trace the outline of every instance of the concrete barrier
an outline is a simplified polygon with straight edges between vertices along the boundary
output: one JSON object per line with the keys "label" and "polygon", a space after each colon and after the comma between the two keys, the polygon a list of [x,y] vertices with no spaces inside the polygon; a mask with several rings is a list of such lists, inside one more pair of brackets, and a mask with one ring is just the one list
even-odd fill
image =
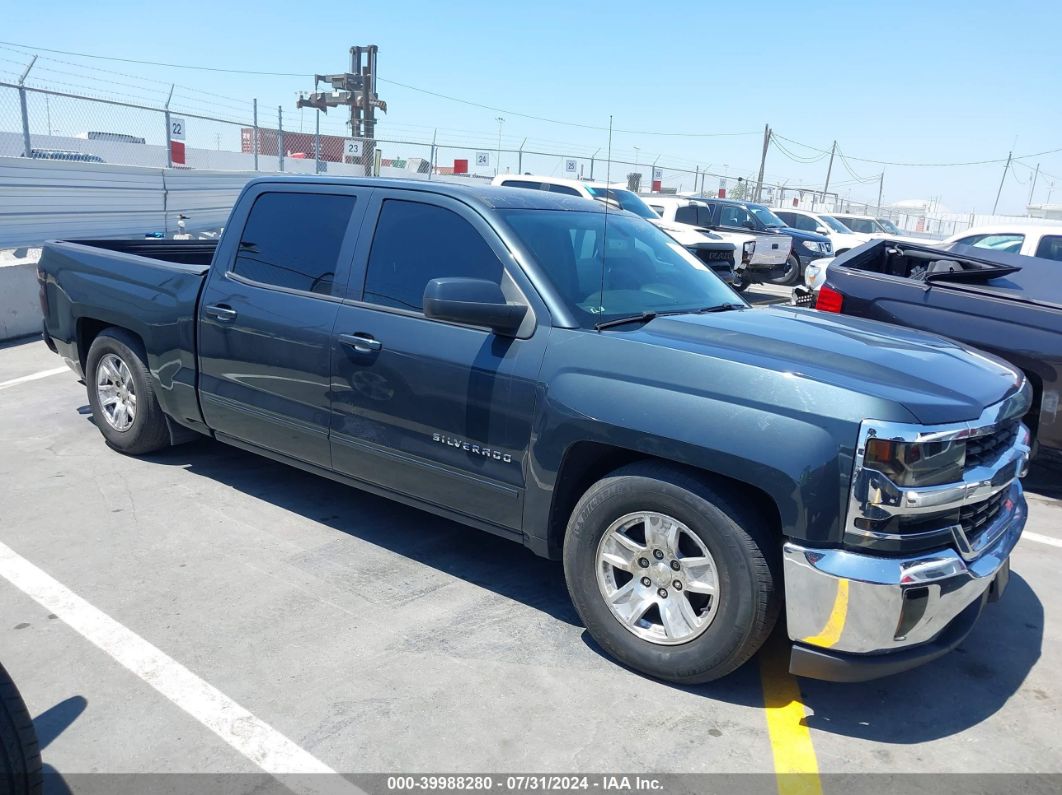
{"label": "concrete barrier", "polygon": [[0,342],[40,332],[42,319],[38,295],[38,288],[36,276],[36,259],[0,259]]}

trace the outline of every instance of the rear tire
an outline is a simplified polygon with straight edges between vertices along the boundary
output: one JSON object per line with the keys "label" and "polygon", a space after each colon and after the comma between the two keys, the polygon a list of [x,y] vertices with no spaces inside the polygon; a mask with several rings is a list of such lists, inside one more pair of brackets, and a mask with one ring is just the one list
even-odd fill
{"label": "rear tire", "polygon": [[803,269],[796,255],[790,254],[786,262],[784,274],[776,278],[772,279],[770,283],[787,286],[792,286],[801,282],[803,277]]}
{"label": "rear tire", "polygon": [[30,715],[22,698],[6,670],[0,664],[0,791],[14,795],[39,795],[43,790],[42,763],[38,741]]}
{"label": "rear tire", "polygon": [[97,426],[109,444],[120,452],[130,455],[140,455],[156,451],[170,445],[170,439],[166,420],[157,400],[142,345],[133,335],[121,329],[109,328],[100,333],[93,341],[86,360],[85,377],[89,401]]}
{"label": "rear tire", "polygon": [[563,550],[564,569],[571,598],[588,631],[607,652],[630,667],[654,677],[683,684],[706,683],[731,673],[757,652],[773,628],[781,606],[780,577],[776,561],[780,543],[761,516],[744,503],[729,498],[690,473],[664,464],[643,461],[623,468],[593,485],[576,505],[567,529]]}

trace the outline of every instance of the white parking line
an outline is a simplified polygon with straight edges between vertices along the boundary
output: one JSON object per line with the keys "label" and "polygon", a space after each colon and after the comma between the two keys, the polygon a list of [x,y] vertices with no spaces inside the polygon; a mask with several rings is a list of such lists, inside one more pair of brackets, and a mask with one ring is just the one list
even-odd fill
{"label": "white parking line", "polygon": [[1,390],[27,382],[41,379],[66,372],[71,372],[68,367],[63,366],[6,381],[0,383],[0,390]]}
{"label": "white parking line", "polygon": [[28,595],[96,646],[212,731],[225,742],[267,773],[279,777],[286,786],[298,792],[316,795],[339,793],[364,795],[360,789],[338,776],[335,771],[169,656],[74,593],[0,541],[0,576]]}
{"label": "white parking line", "polygon": [[1021,538],[1056,547],[1062,548],[1062,539],[1055,538],[1028,531],[1024,531],[1021,536]]}

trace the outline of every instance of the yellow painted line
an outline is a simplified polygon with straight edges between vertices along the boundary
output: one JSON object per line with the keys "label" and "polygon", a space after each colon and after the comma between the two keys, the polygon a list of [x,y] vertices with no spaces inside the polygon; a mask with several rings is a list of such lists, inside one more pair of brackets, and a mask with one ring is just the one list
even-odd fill
{"label": "yellow painted line", "polygon": [[819,634],[804,639],[805,643],[826,648],[833,647],[840,638],[845,626],[849,597],[849,580],[840,578],[837,583],[837,591],[831,612],[823,629]]}
{"label": "yellow painted line", "polygon": [[822,795],[817,759],[805,718],[806,712],[797,681],[788,671],[789,645],[776,635],[760,653],[760,672],[766,717],[779,795]]}

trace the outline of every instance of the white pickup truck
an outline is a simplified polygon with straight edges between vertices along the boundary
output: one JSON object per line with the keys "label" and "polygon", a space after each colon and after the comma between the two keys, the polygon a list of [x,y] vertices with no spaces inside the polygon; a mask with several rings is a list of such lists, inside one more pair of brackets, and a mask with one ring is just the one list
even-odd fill
{"label": "white pickup truck", "polygon": [[739,273],[753,256],[754,244],[752,235],[721,235],[698,229],[693,226],[663,219],[634,193],[622,187],[603,182],[594,182],[545,176],[504,174],[496,176],[491,182],[494,186],[523,188],[572,195],[604,202],[614,207],[632,212],[662,229],[678,243],[711,268],[726,282],[740,288]]}
{"label": "white pickup truck", "polygon": [[751,283],[765,282],[777,277],[786,264],[792,248],[792,240],[788,235],[772,234],[759,234],[725,231],[710,228],[710,209],[706,203],[687,197],[652,194],[642,197],[646,202],[666,223],[723,239],[745,248],[751,246],[751,255],[738,270],[739,288],[743,290]]}

